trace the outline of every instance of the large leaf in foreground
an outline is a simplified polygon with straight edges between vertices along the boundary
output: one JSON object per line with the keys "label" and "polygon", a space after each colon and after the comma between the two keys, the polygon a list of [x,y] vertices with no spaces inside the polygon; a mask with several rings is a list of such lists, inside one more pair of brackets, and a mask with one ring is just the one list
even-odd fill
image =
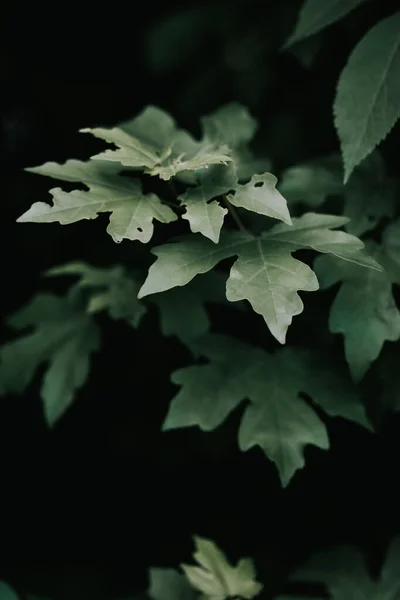
{"label": "large leaf in foreground", "polygon": [[200,566],[181,565],[187,578],[194,588],[203,593],[205,598],[212,600],[226,600],[233,598],[251,599],[259,594],[263,586],[255,580],[256,574],[252,559],[242,558],[235,567],[231,566],[224,554],[211,540],[195,537],[196,550],[194,558]]}
{"label": "large leaf in foreground", "polygon": [[[359,269],[353,264],[335,259],[330,256],[322,256],[317,259],[315,267],[322,289],[340,282],[343,282],[331,308],[329,320],[329,328],[332,333],[341,333],[344,337],[345,354],[353,379],[359,381],[364,375],[373,361],[377,359],[385,341],[397,341],[400,337],[400,312],[396,305],[392,291],[392,282],[387,272],[370,269]],[[370,253],[379,260],[382,251],[378,246],[371,243],[369,245]]]}
{"label": "large leaf in foreground", "polygon": [[400,12],[382,20],[370,29],[354,49],[339,79],[334,107],[335,122],[341,144],[344,166],[344,179],[346,183],[353,170],[386,136],[392,128],[400,115]]}
{"label": "large leaf in foreground", "polygon": [[93,219],[103,212],[111,212],[110,220],[107,231],[117,243],[124,239],[137,240],[147,243],[153,235],[153,220],[168,223],[177,219],[177,215],[154,194],[143,194],[140,181],[120,176],[121,166],[112,163],[91,161],[85,162],[70,160],[63,165],[47,163],[39,167],[30,168],[29,171],[67,181],[82,182],[88,187],[88,191],[76,190],[67,193],[60,188],[55,188],[49,191],[53,197],[53,207],[41,201],[34,203],[29,210],[19,217],[18,222],[31,222],[44,223],[57,222],[64,225],[69,224],[85,219]]}
{"label": "large leaf in foreground", "polygon": [[392,542],[378,580],[374,579],[369,575],[365,561],[359,551],[352,547],[340,547],[320,553],[293,574],[292,580],[322,583],[328,588],[331,600],[397,600],[400,596],[400,581],[399,577],[400,557],[400,539],[398,538]]}
{"label": "large leaf in foreground", "polygon": [[326,428],[314,410],[298,395],[305,392],[331,416],[342,416],[368,427],[363,408],[359,402],[350,379],[337,368],[331,366],[325,356],[300,349],[282,349],[273,355],[232,338],[218,335],[209,335],[194,341],[190,345],[194,353],[209,358],[209,364],[195,364],[172,373],[172,381],[182,387],[171,403],[162,429],[166,430],[197,425],[205,432],[217,428],[244,399],[251,400],[244,412],[239,431],[239,446],[244,451],[258,444],[276,465],[283,485],[287,484],[296,470],[304,466],[303,448],[309,443],[327,450],[329,444]]}
{"label": "large leaf in foreground", "polygon": [[2,347],[0,351],[0,390],[4,393],[22,393],[32,380],[38,367],[44,363],[49,363],[42,385],[41,391],[46,419],[51,426],[62,415],[72,402],[76,391],[85,383],[89,372],[89,358],[91,353],[99,349],[100,338],[98,328],[91,318],[66,299],[46,294],[37,296],[27,305],[9,319],[10,325],[19,330],[34,326],[34,331]]}
{"label": "large leaf in foreground", "polygon": [[167,113],[156,107],[150,106],[145,109],[135,118],[119,127],[107,128],[87,128],[80,130],[118,146],[116,150],[107,150],[91,158],[115,162],[128,167],[144,168],[146,173],[167,180],[181,172],[199,169],[214,164],[226,164],[232,160],[227,146],[216,145],[207,140],[197,141],[186,132],[177,128],[174,120]]}
{"label": "large leaf in foreground", "polygon": [[341,226],[347,222],[347,218],[309,213],[294,221],[293,226],[281,224],[275,226],[258,238],[241,232],[228,232],[222,236],[218,246],[201,237],[185,238],[156,248],[152,251],[158,258],[150,268],[148,276],[139,293],[140,297],[168,290],[177,286],[184,286],[198,274],[207,272],[223,259],[233,256],[239,256],[231,269],[226,288],[227,299],[231,301],[248,300],[256,312],[262,315],[271,332],[279,342],[284,343],[287,329],[294,316],[302,312],[303,304],[297,292],[301,290],[314,291],[318,289],[318,281],[310,267],[292,256],[292,252],[301,248],[309,248],[324,253],[328,253],[367,267],[380,268],[374,260],[366,255],[363,250],[364,244],[356,238],[342,231],[332,231],[332,228]]}

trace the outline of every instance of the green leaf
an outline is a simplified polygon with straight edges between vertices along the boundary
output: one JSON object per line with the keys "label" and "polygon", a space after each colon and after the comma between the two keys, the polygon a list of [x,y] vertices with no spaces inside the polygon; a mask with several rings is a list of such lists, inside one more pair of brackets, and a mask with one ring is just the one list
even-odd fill
{"label": "green leaf", "polygon": [[150,568],[150,584],[148,593],[153,600],[194,600],[197,596],[197,595],[184,576],[173,569],[163,568]]}
{"label": "green leaf", "polygon": [[240,560],[235,567],[231,566],[224,554],[211,540],[195,537],[196,552],[193,557],[200,566],[181,565],[183,570],[191,585],[211,600],[224,600],[237,597],[250,600],[259,594],[263,586],[255,580],[256,574],[252,559],[245,558]]}
{"label": "green leaf", "polygon": [[340,20],[366,0],[326,0],[322,2],[319,0],[305,0],[301,9],[295,29],[285,44],[285,48],[324,29],[328,26]]}
{"label": "green leaf", "polygon": [[6,582],[2,581],[0,581],[0,600],[19,600],[19,598],[17,594]]}
{"label": "green leaf", "polygon": [[137,296],[140,286],[136,280],[129,276],[124,267],[118,265],[111,268],[97,268],[81,262],[74,262],[52,268],[45,274],[51,276],[61,276],[65,275],[76,276],[80,278],[76,285],[78,289],[89,291],[89,296],[87,303],[87,312],[91,314],[106,310],[112,319],[123,319],[128,321],[133,327],[137,327],[146,310],[146,306],[138,300]]}
{"label": "green leaf", "polygon": [[22,393],[31,381],[38,367],[45,362],[49,363],[41,388],[41,394],[44,404],[44,410],[47,422],[51,425],[65,412],[73,400],[75,392],[85,383],[89,372],[89,358],[91,353],[99,349],[100,335],[96,324],[84,313],[79,310],[66,299],[47,294],[39,294],[32,301],[9,319],[10,326],[22,330],[28,327],[35,327],[34,331],[3,346],[0,351],[0,389],[4,393]]}
{"label": "green leaf", "polygon": [[341,195],[343,191],[341,158],[337,155],[332,155],[298,165],[292,166],[284,171],[278,185],[279,190],[287,200],[289,204],[302,202],[311,207],[317,207],[324,203],[328,197],[333,196]]}
{"label": "green leaf", "polygon": [[214,272],[196,278],[183,288],[174,288],[163,293],[151,296],[150,301],[156,305],[160,311],[161,329],[164,336],[176,335],[184,344],[189,344],[190,340],[208,333],[210,324],[207,312],[204,306],[204,302],[226,302],[225,291],[225,282],[221,274]]}
{"label": "green leaf", "polygon": [[257,121],[252,117],[247,108],[236,102],[233,102],[220,108],[213,113],[202,118],[201,121],[205,138],[211,142],[225,144],[232,148],[237,148],[246,144],[252,140],[258,127]]}
{"label": "green leaf", "polygon": [[375,228],[384,217],[394,217],[396,202],[396,188],[393,181],[387,177],[385,165],[379,153],[375,151],[366,158],[353,172],[347,184],[344,188],[344,213],[350,220],[345,229],[353,235],[359,236]]}
{"label": "green leaf", "polygon": [[400,284],[400,219],[397,219],[386,227],[382,237],[385,257],[385,268],[390,274],[391,278],[394,283]]}
{"label": "green leaf", "polygon": [[[386,271],[379,271],[371,269],[360,269],[347,262],[335,260],[329,256],[324,256],[317,259],[315,267],[322,288],[328,287],[340,281],[342,283],[331,308],[329,320],[329,328],[332,333],[340,333],[344,335],[345,354],[353,379],[358,382],[364,375],[373,361],[377,359],[386,340],[395,341],[400,338],[400,312],[397,307],[392,292],[392,283]],[[381,248],[371,242],[369,246],[370,254],[374,256],[379,260],[381,253]]]}
{"label": "green leaf", "polygon": [[343,212],[350,220],[345,226],[346,230],[353,235],[359,236],[375,228],[383,217],[393,217],[395,209],[395,198],[397,191],[397,187],[394,181],[387,176],[384,162],[378,152],[374,151],[359,165],[354,170],[347,184],[343,186],[343,170],[340,156],[333,155],[288,168],[283,174],[279,184],[279,189],[290,204],[303,203],[307,205],[316,207],[322,205],[329,197],[343,197]]}
{"label": "green leaf", "polygon": [[332,228],[339,227],[347,222],[347,218],[309,213],[294,221],[293,226],[281,224],[275,226],[258,238],[241,232],[226,232],[217,246],[206,239],[186,238],[154,248],[153,253],[159,258],[150,268],[148,276],[139,293],[139,298],[185,285],[199,274],[209,272],[219,261],[232,256],[239,256],[231,269],[227,284],[226,293],[228,300],[234,302],[245,299],[249,301],[254,311],[262,315],[269,329],[279,342],[284,343],[287,329],[294,316],[302,312],[303,304],[297,292],[301,290],[314,291],[318,289],[318,280],[308,265],[292,257],[292,252],[301,248],[309,248],[324,253],[330,253],[363,266],[380,269],[379,265],[363,251],[364,244],[356,238],[342,231],[331,231]]}
{"label": "green leaf", "polygon": [[262,175],[253,175],[250,182],[244,185],[237,185],[233,194],[228,195],[228,199],[230,203],[237,207],[241,207],[259,214],[281,220],[289,225],[293,224],[292,223],[285,199],[276,188],[277,178],[273,175],[269,173],[265,173]]}
{"label": "green leaf", "polygon": [[195,141],[187,132],[177,129],[175,122],[169,115],[157,107],[149,106],[136,118],[118,127],[108,128],[87,128],[80,130],[117,146],[117,150],[107,150],[91,158],[115,162],[125,166],[139,168],[144,168],[147,174],[167,180],[181,172],[199,169],[214,164],[226,164],[232,160],[227,146],[218,146],[206,140],[202,141]]}
{"label": "green leaf", "polygon": [[222,207],[216,200],[208,201],[225,194],[235,187],[237,182],[237,177],[233,165],[224,166],[216,165],[202,171],[197,176],[197,186],[194,188],[188,188],[185,193],[178,198],[186,208],[186,212],[182,217],[189,221],[190,227],[193,233],[199,232],[214,242],[218,242],[225,215],[228,209]]}
{"label": "green leaf", "polygon": [[400,80],[398,76],[400,69],[400,12],[384,19],[369,30],[353,51],[339,79],[334,107],[335,123],[340,140],[344,164],[344,181],[347,182],[353,170],[389,133],[400,115]]}
{"label": "green leaf", "polygon": [[266,158],[254,157],[253,152],[249,149],[248,144],[254,136],[258,127],[258,123],[244,106],[236,102],[233,102],[218,109],[214,112],[206,116],[201,119],[204,139],[216,144],[225,144],[229,147],[231,156],[235,165],[238,179],[241,181],[250,179],[254,173],[263,173],[271,168],[271,162]]}
{"label": "green leaf", "polygon": [[258,444],[276,465],[283,485],[287,485],[296,470],[304,466],[303,447],[309,443],[324,449],[330,447],[325,426],[316,413],[298,394],[306,393],[330,415],[344,417],[368,427],[363,407],[359,402],[349,378],[337,368],[331,367],[331,362],[319,352],[315,353],[306,350],[290,348],[282,349],[272,355],[260,349],[221,335],[209,335],[191,342],[191,347],[195,354],[207,357],[210,363],[194,365],[178,370],[172,374],[172,381],[182,387],[171,403],[163,428],[167,430],[198,425],[204,432],[217,428],[244,399],[251,400],[245,409],[239,431],[239,446],[243,452]]}
{"label": "green leaf", "polygon": [[357,599],[380,600],[397,600],[400,592],[400,581],[398,576],[400,559],[400,539],[398,537],[392,542],[378,580],[372,579],[368,572],[363,558],[359,551],[351,547],[340,547],[320,553],[314,557],[294,574],[291,579],[297,581],[305,581],[323,583],[329,591],[331,600],[353,600]]}
{"label": "green leaf", "polygon": [[42,166],[29,169],[29,171],[68,181],[80,181],[88,187],[88,191],[76,190],[68,193],[59,188],[55,188],[49,191],[53,197],[53,206],[40,202],[34,203],[29,210],[16,220],[20,222],[58,222],[63,225],[70,224],[85,219],[93,219],[103,212],[111,212],[110,221],[107,231],[117,243],[124,239],[138,240],[144,243],[149,242],[153,234],[153,220],[168,223],[177,219],[175,213],[154,194],[143,194],[140,181],[118,175],[121,166],[106,162],[94,161],[85,162],[70,160],[63,165],[48,162]]}

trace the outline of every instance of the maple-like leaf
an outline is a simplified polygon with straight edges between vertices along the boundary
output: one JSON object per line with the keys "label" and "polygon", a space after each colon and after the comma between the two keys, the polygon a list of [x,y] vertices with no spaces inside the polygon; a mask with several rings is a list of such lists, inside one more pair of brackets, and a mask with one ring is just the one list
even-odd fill
{"label": "maple-like leaf", "polygon": [[234,193],[228,195],[228,201],[236,207],[244,208],[262,215],[278,219],[290,225],[292,223],[285,199],[276,188],[277,178],[268,172],[261,175],[253,175],[249,183],[242,185],[238,184],[235,188]]}
{"label": "maple-like leaf", "polygon": [[65,164],[47,163],[41,166],[28,169],[29,171],[67,181],[82,182],[87,186],[88,191],[78,190],[66,192],[59,188],[53,188],[50,192],[53,197],[53,206],[43,202],[35,202],[29,210],[19,217],[18,222],[36,222],[41,223],[58,222],[63,225],[72,223],[85,219],[93,219],[103,212],[111,212],[110,220],[107,231],[117,243],[124,239],[138,240],[144,243],[149,242],[153,234],[153,219],[166,223],[177,220],[177,215],[154,194],[143,194],[140,181],[119,175],[120,165],[105,162],[68,160]]}
{"label": "maple-like leaf", "polygon": [[311,558],[306,564],[295,572],[291,579],[295,581],[303,581],[320,583],[325,585],[329,592],[331,600],[398,600],[400,593],[399,567],[400,563],[400,538],[396,538],[390,545],[385,562],[381,570],[379,579],[372,578],[368,572],[364,558],[358,550],[352,547],[340,547],[320,553],[316,556]]}
{"label": "maple-like leaf", "polygon": [[34,326],[34,331],[4,345],[0,350],[0,390],[4,393],[22,393],[31,381],[38,367],[47,361],[49,365],[43,380],[41,390],[46,420],[51,426],[62,415],[72,402],[76,391],[85,383],[89,372],[89,358],[91,353],[99,349],[100,339],[98,328],[91,318],[67,299],[47,294],[40,294],[8,320],[11,326],[20,330]]}
{"label": "maple-like leaf", "polygon": [[193,188],[189,187],[179,198],[181,202],[186,208],[186,212],[182,217],[189,221],[190,227],[193,233],[199,232],[214,242],[218,242],[225,215],[227,213],[227,209],[221,206],[217,200],[211,199],[224,195],[235,187],[237,183],[237,177],[233,165],[224,166],[222,165],[215,165],[201,171],[197,176],[197,185]]}
{"label": "maple-like leaf", "polygon": [[152,251],[158,258],[150,268],[148,276],[139,293],[139,298],[186,284],[199,274],[209,272],[219,261],[232,256],[239,256],[231,269],[226,288],[227,299],[232,302],[247,299],[255,311],[262,315],[271,332],[279,342],[284,343],[287,329],[294,316],[302,312],[303,304],[297,292],[301,290],[306,291],[314,291],[318,289],[318,280],[310,267],[292,256],[292,252],[301,248],[309,248],[324,253],[328,253],[364,266],[380,269],[379,265],[363,251],[364,244],[356,238],[342,231],[332,231],[332,228],[339,227],[347,222],[347,218],[320,214],[308,213],[293,222],[292,226],[281,224],[275,226],[257,238],[242,232],[225,232],[217,245],[203,238],[185,238],[157,247]]}
{"label": "maple-like leaf", "polygon": [[172,381],[183,387],[172,400],[168,414],[163,425],[164,430],[193,426],[209,431],[217,428],[239,404],[246,399],[251,400],[244,412],[238,435],[240,448],[244,451],[256,445],[260,446],[271,460],[275,462],[283,485],[287,485],[296,470],[304,466],[303,450],[305,445],[311,444],[326,449],[330,446],[325,426],[311,406],[299,396],[305,392],[331,416],[341,416],[368,427],[364,409],[358,399],[351,381],[339,368],[332,367],[330,361],[319,352],[315,353],[302,349],[286,348],[272,354],[229,337],[211,334],[190,342],[190,346],[196,356],[203,356],[209,359],[209,364],[195,364],[172,373]]}
{"label": "maple-like leaf", "polygon": [[341,144],[344,166],[344,182],[346,183],[355,167],[372,152],[391,130],[400,115],[400,80],[398,74],[400,70],[400,11],[378,22],[370,29],[356,46],[340,76],[334,106],[335,123]]}
{"label": "maple-like leaf", "polygon": [[256,579],[256,574],[252,559],[242,558],[235,567],[230,564],[222,551],[210,540],[195,536],[196,551],[193,556],[199,566],[183,564],[181,566],[187,578],[193,587],[201,592],[209,600],[226,600],[237,597],[250,600],[259,594],[263,586]]}
{"label": "maple-like leaf", "polygon": [[[392,282],[387,272],[370,269],[360,269],[351,263],[337,260],[330,256],[323,256],[317,258],[315,266],[321,288],[329,287],[341,281],[341,286],[331,308],[329,319],[329,328],[332,333],[341,333],[344,337],[345,354],[353,379],[358,382],[364,375],[372,363],[379,355],[385,341],[397,341],[400,337],[400,312],[396,305],[392,291]],[[382,249],[377,245],[370,242],[368,247],[370,254],[380,260]]]}
{"label": "maple-like leaf", "polygon": [[197,598],[197,594],[188,582],[185,576],[173,569],[165,568],[151,568],[149,573],[150,583],[148,591],[148,595],[154,600],[194,600]]}
{"label": "maple-like leaf", "polygon": [[267,158],[254,156],[248,145],[254,136],[258,126],[256,119],[250,114],[246,107],[236,102],[232,102],[218,109],[212,113],[202,118],[201,121],[204,139],[212,143],[227,145],[230,150],[230,155],[234,162],[239,181],[250,179],[254,173],[263,173],[267,171],[271,168],[271,163]]}
{"label": "maple-like leaf", "polygon": [[119,265],[109,268],[99,268],[80,262],[75,262],[53,267],[45,275],[54,276],[61,276],[65,275],[76,276],[80,278],[75,287],[88,292],[87,311],[91,314],[106,310],[112,318],[127,320],[132,326],[137,327],[146,310],[146,306],[136,298],[140,287],[139,283],[127,273],[124,267]]}
{"label": "maple-like leaf", "polygon": [[162,110],[154,106],[150,106],[145,109],[135,118],[119,127],[107,128],[86,128],[81,130],[116,146],[117,150],[107,150],[91,158],[115,162],[128,167],[144,168],[147,174],[167,180],[181,172],[195,170],[214,164],[226,164],[232,160],[227,146],[214,144],[206,140],[198,141],[191,137],[187,132],[178,129],[174,120]]}

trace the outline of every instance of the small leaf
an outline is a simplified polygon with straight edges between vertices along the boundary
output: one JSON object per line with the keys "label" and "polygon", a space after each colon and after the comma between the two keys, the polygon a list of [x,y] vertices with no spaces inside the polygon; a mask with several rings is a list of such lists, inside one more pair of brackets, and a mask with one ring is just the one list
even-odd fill
{"label": "small leaf", "polygon": [[262,175],[253,175],[250,182],[244,185],[237,184],[234,194],[230,194],[228,197],[229,202],[235,206],[240,207],[270,217],[281,220],[289,225],[292,223],[285,199],[276,188],[277,178],[273,175],[269,173],[265,173]]}
{"label": "small leaf", "polygon": [[201,119],[204,137],[211,142],[226,144],[231,148],[238,148],[250,142],[254,136],[258,126],[256,119],[252,117],[247,108],[236,102],[233,102],[222,107],[211,114],[206,116]]}
{"label": "small leaf", "polygon": [[91,353],[99,349],[100,341],[99,331],[95,323],[86,315],[78,310],[66,299],[46,294],[36,296],[31,302],[9,319],[10,324],[17,329],[23,329],[27,327],[35,327],[35,331],[5,345],[0,349],[0,388],[3,393],[22,393],[31,381],[38,367],[44,362],[48,362],[49,366],[43,380],[41,391],[46,419],[51,426],[62,415],[73,401],[75,391],[85,383],[89,372],[89,358]]}
{"label": "small leaf", "polygon": [[185,193],[178,198],[186,208],[186,212],[182,217],[189,221],[192,232],[195,233],[199,232],[214,242],[218,242],[225,215],[228,209],[222,207],[217,201],[208,202],[212,199],[225,194],[235,187],[237,180],[234,167],[230,165],[226,166],[216,165],[204,170],[198,176],[197,181],[198,185],[194,188],[188,188]]}
{"label": "small leaf", "polygon": [[111,318],[127,320],[133,327],[137,327],[146,310],[146,306],[138,300],[137,296],[140,286],[134,278],[129,275],[123,267],[117,266],[106,269],[96,268],[84,263],[75,262],[54,267],[45,274],[51,276],[71,275],[80,277],[75,288],[89,291],[89,297],[87,301],[87,310],[89,314],[107,310]]}
{"label": "small leaf", "polygon": [[200,566],[180,565],[192,586],[204,594],[211,600],[227,600],[231,598],[239,597],[245,599],[251,599],[259,594],[263,586],[255,580],[256,574],[252,561],[249,559],[241,559],[235,567],[231,566],[223,553],[212,541],[203,538],[195,537],[196,551],[194,554],[194,558]]}
{"label": "small leaf", "polygon": [[258,444],[276,465],[283,485],[287,485],[296,470],[304,466],[303,450],[305,445],[312,444],[324,449],[329,447],[326,428],[315,412],[298,394],[306,393],[330,415],[344,417],[369,428],[364,409],[348,376],[337,368],[333,368],[326,356],[305,350],[285,348],[272,355],[235,339],[219,335],[210,335],[191,341],[190,346],[194,354],[207,357],[210,364],[195,364],[172,373],[172,381],[182,387],[171,403],[168,414],[163,425],[163,430],[167,430],[198,425],[204,432],[217,428],[239,404],[246,399],[250,400],[244,411],[239,431],[239,445],[243,452]]}
{"label": "small leaf", "polygon": [[400,69],[400,12],[382,20],[369,30],[353,51],[339,79],[334,107],[335,123],[340,140],[344,164],[344,182],[347,182],[353,170],[389,133],[400,115],[400,80],[398,76]]}
{"label": "small leaf", "polygon": [[195,600],[197,595],[184,576],[173,569],[163,568],[150,568],[150,585],[148,591],[149,596],[154,600]]}
{"label": "small leaf", "polygon": [[82,181],[90,191],[75,190],[68,193],[59,188],[50,189],[54,201],[53,206],[40,202],[34,203],[28,211],[18,218],[17,222],[58,222],[63,225],[70,224],[85,219],[93,219],[103,212],[111,212],[110,221],[107,231],[117,243],[124,239],[135,240],[147,243],[153,235],[153,220],[168,223],[177,219],[175,213],[154,194],[143,195],[140,181],[120,176],[121,167],[112,163],[91,161],[85,162],[71,160],[62,165],[47,163],[41,167],[30,169],[30,171],[55,177],[68,181]]}
{"label": "small leaf", "polygon": [[202,141],[196,141],[185,131],[177,129],[175,122],[169,115],[157,107],[149,106],[137,117],[129,122],[113,128],[88,128],[80,130],[118,146],[116,150],[107,150],[91,158],[115,162],[128,167],[143,168],[147,174],[167,180],[180,173],[189,170],[196,170],[214,164],[226,164],[232,160],[227,146],[217,145],[206,140]]}
{"label": "small leaf", "polygon": [[285,44],[286,48],[305,38],[311,36],[343,18],[350,12],[366,0],[325,0],[322,2],[319,0],[304,0],[295,29]]}
{"label": "small leaf", "polygon": [[332,231],[332,228],[339,227],[347,222],[347,218],[310,213],[294,221],[292,226],[281,224],[275,226],[258,238],[239,232],[227,232],[221,236],[220,244],[216,245],[203,238],[184,239],[152,249],[158,259],[150,268],[147,278],[139,292],[138,298],[185,285],[198,274],[209,272],[219,261],[232,256],[238,256],[238,260],[233,265],[227,282],[226,293],[228,300],[234,302],[245,299],[249,301],[254,311],[262,315],[271,332],[279,342],[284,343],[287,330],[294,316],[302,312],[303,304],[297,292],[301,290],[306,291],[314,291],[318,289],[318,280],[309,266],[292,257],[292,252],[301,248],[309,248],[324,253],[329,253],[360,265],[382,270],[375,260],[365,254],[363,250],[364,244],[356,238],[342,231]]}
{"label": "small leaf", "polygon": [[341,158],[337,155],[332,155],[298,165],[292,166],[285,170],[279,182],[278,189],[284,196],[288,200],[289,204],[303,202],[308,206],[315,207],[319,206],[324,203],[327,197],[341,195],[343,191]]}
{"label": "small leaf", "polygon": [[[321,287],[328,287],[342,280],[342,285],[332,305],[329,320],[329,328],[332,333],[341,333],[344,337],[346,359],[349,365],[352,376],[355,381],[359,381],[364,375],[373,361],[377,359],[386,340],[395,341],[400,338],[400,313],[393,297],[391,280],[386,272],[369,269],[359,269],[350,263],[336,260],[328,256],[317,258],[315,267],[319,278]],[[370,242],[369,246],[370,254],[379,258],[382,249]]]}

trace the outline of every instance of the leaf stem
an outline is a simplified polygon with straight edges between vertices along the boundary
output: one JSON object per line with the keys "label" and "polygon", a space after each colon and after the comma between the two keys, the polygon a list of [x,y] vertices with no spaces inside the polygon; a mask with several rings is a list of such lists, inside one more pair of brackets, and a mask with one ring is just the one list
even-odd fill
{"label": "leaf stem", "polygon": [[249,232],[241,220],[235,209],[229,201],[226,195],[222,195],[221,197],[229,212],[240,231],[244,232],[249,233]]}

